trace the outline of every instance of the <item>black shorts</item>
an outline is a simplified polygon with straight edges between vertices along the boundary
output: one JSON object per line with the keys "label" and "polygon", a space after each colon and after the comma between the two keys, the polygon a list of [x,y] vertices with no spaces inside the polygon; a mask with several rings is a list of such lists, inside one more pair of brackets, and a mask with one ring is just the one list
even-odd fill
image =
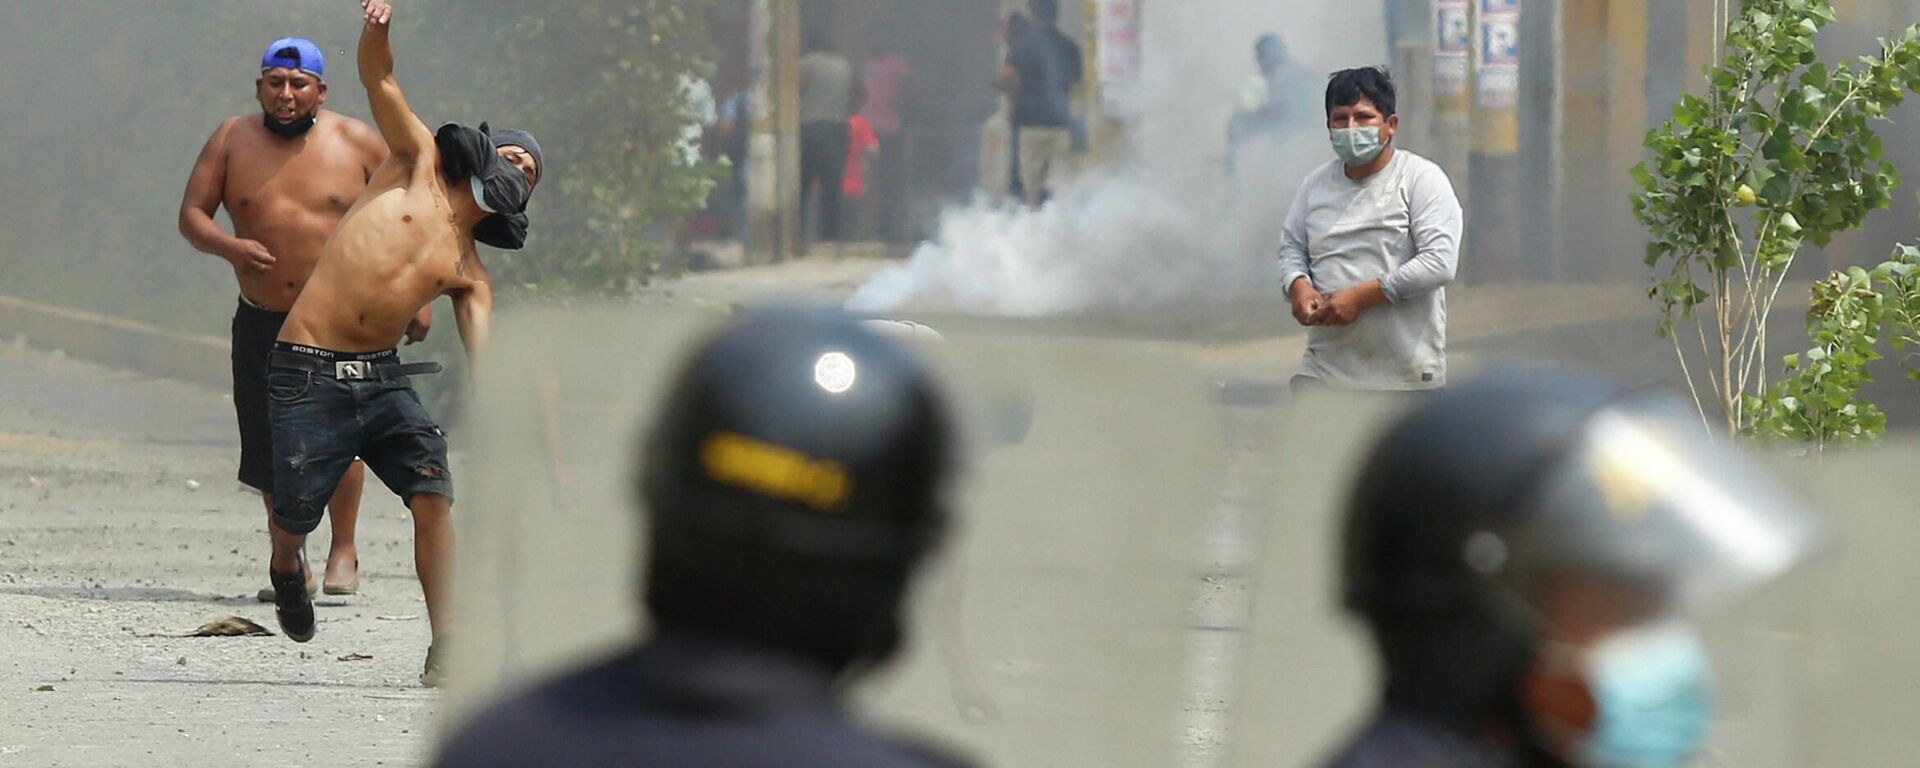
{"label": "black shorts", "polygon": [[[277,526],[290,533],[307,534],[320,524],[329,497],[355,457],[359,456],[387,487],[409,504],[417,493],[453,497],[444,433],[431,418],[406,378],[411,366],[402,366],[395,350],[362,354],[339,353],[277,342],[271,355],[266,391],[272,430],[273,464],[273,516]],[[341,379],[337,374],[337,362],[361,363],[365,378]]]}
{"label": "black shorts", "polygon": [[237,478],[240,483],[264,493],[272,492],[272,435],[268,415],[267,387],[268,359],[287,315],[253,306],[242,297],[233,319],[231,328],[232,398],[239,428],[241,452]]}

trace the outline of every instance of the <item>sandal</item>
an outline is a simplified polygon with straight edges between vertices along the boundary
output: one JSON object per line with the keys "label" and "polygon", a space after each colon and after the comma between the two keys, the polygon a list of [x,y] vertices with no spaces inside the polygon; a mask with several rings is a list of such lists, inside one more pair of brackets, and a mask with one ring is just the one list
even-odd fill
{"label": "sandal", "polygon": [[336,596],[357,595],[360,578],[359,562],[356,555],[354,562],[354,570],[352,579],[345,583],[325,582],[321,591],[327,595]]}
{"label": "sandal", "polygon": [[436,642],[431,644],[426,655],[420,682],[424,687],[437,688],[443,687],[446,681],[446,672],[443,668],[443,663],[438,649],[440,644]]}

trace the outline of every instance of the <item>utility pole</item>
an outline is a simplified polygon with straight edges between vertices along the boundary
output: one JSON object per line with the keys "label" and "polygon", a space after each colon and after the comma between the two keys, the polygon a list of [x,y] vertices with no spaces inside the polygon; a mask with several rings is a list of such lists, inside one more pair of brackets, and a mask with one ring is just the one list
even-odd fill
{"label": "utility pole", "polygon": [[1082,39],[1085,78],[1078,109],[1084,117],[1089,134],[1088,165],[1095,167],[1112,167],[1118,164],[1126,147],[1127,101],[1137,87],[1143,54],[1142,37],[1147,0],[1083,0]]}
{"label": "utility pole", "polygon": [[[1463,206],[1472,211],[1474,183],[1470,162],[1471,134],[1472,52],[1475,33],[1472,6],[1478,0],[1432,0],[1427,10],[1432,16],[1430,23],[1434,38],[1431,93],[1432,109],[1426,134],[1431,142],[1432,157],[1448,175]],[[1471,266],[1473,258],[1462,260]]]}
{"label": "utility pole", "polygon": [[800,186],[799,60],[801,56],[802,22],[798,0],[775,0],[774,29],[774,106],[776,142],[778,225],[780,231],[774,256],[774,261],[785,261],[799,254],[802,246],[800,211],[803,191]]}
{"label": "utility pole", "polygon": [[1521,251],[1519,203],[1518,121],[1521,0],[1477,0],[1474,48],[1474,78],[1473,155],[1470,165],[1474,190],[1472,208],[1468,210],[1467,254],[1484,266],[1477,271],[1479,277],[1497,279],[1541,279],[1547,274],[1546,254],[1528,254]]}
{"label": "utility pole", "polygon": [[1647,83],[1649,0],[1559,0],[1561,50],[1558,69],[1559,150],[1555,174],[1560,208],[1555,235],[1556,249],[1566,261],[1561,272],[1566,276],[1584,279],[1642,277],[1646,274],[1638,259],[1643,233],[1622,201],[1632,187],[1626,171],[1643,156],[1642,141],[1648,125],[1645,98]]}
{"label": "utility pole", "polygon": [[799,250],[799,164],[798,68],[801,20],[797,0],[755,0],[750,25],[753,66],[759,73],[753,86],[757,105],[749,151],[750,218],[752,250],[748,255],[749,263],[779,262],[792,258]]}
{"label": "utility pole", "polygon": [[1391,69],[1397,92],[1397,111],[1401,116],[1401,125],[1395,140],[1400,146],[1414,150],[1442,164],[1451,173],[1455,168],[1446,167],[1436,143],[1435,128],[1437,117],[1435,100],[1437,37],[1434,31],[1433,0],[1395,0],[1388,21],[1388,35]]}

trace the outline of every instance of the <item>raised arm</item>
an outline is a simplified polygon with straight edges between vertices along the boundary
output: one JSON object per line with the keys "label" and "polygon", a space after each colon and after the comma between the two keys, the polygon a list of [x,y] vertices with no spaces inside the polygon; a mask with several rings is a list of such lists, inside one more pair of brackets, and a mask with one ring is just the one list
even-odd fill
{"label": "raised arm", "polygon": [[393,157],[411,163],[433,147],[433,134],[410,109],[394,77],[394,58],[389,37],[392,8],[386,0],[360,0],[366,19],[358,49],[358,67],[361,81],[367,91],[375,121]]}

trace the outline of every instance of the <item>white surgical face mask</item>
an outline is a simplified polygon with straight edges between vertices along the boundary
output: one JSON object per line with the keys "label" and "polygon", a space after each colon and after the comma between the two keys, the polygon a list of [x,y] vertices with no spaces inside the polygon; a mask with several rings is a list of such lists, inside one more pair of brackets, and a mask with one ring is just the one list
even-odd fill
{"label": "white surgical face mask", "polygon": [[1385,148],[1385,143],[1381,140],[1382,126],[1360,126],[1347,128],[1331,129],[1330,136],[1334,151],[1345,164],[1351,166],[1365,165],[1378,157]]}

